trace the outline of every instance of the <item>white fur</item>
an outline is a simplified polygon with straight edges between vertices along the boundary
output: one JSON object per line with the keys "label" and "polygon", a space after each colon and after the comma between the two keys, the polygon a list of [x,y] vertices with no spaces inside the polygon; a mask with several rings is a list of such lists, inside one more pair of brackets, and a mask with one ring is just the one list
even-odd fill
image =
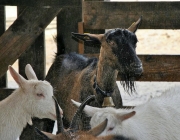
{"label": "white fur", "polygon": [[[53,89],[51,85],[47,82],[38,80],[31,66],[28,64],[25,69],[26,74],[29,80],[27,80],[24,78],[19,74],[10,66],[8,68],[12,76],[19,86],[19,88],[15,90],[12,94],[0,102],[0,140],[13,140],[17,139],[20,135],[23,129],[26,125],[28,122],[31,126],[32,122],[31,118],[33,117],[44,118],[48,118],[56,121],[55,103],[52,97],[53,95]],[[62,109],[61,112],[62,114]]]}
{"label": "white fur", "polygon": [[[87,106],[85,107],[84,111],[90,116],[92,116],[90,124],[91,124],[92,128],[93,128],[103,121],[106,117],[108,120],[108,124],[106,128],[101,134],[102,135],[117,134],[136,139],[137,140],[179,140],[180,138],[180,131],[179,133],[180,127],[180,87],[176,86],[164,92],[161,96],[153,98],[146,103],[138,106],[133,109],[125,109],[103,108],[98,108]],[[74,101],[73,102],[77,107],[81,104]],[[133,111],[135,111],[135,114],[133,114]]]}

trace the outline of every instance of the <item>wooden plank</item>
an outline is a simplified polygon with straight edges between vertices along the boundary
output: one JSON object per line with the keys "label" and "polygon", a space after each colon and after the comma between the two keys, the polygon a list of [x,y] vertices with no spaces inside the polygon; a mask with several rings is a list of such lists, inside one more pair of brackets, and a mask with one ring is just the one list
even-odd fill
{"label": "wooden plank", "polygon": [[[139,78],[135,80],[139,81],[154,81],[179,82],[180,80],[180,65],[179,61],[180,59],[180,55],[138,55],[142,62],[143,66],[143,71],[144,69],[143,75]],[[94,57],[98,57],[98,54],[85,54],[88,56]],[[120,80],[120,77],[118,76],[117,80]]]}
{"label": "wooden plank", "polygon": [[[84,45],[84,53],[99,53],[100,51],[100,46],[92,47],[93,46]],[[103,29],[95,29],[97,30],[89,29],[85,29],[83,26],[84,30],[84,33],[101,34],[102,34],[106,31]],[[86,1],[105,1],[103,0],[83,0]],[[85,14],[82,14],[82,19],[84,15]],[[82,12],[84,13],[83,10]],[[83,25],[84,27],[84,24]]]}
{"label": "wooden plank", "polygon": [[1,0],[0,3],[0,5],[4,5],[9,6],[7,5],[16,6],[29,6],[33,7],[37,6],[35,7],[47,6],[60,7],[67,6],[71,7],[72,5],[75,6],[79,6],[81,2],[76,0]]}
{"label": "wooden plank", "polygon": [[[45,33],[43,31],[37,38],[33,44],[20,56],[19,61],[19,73],[24,77],[26,77],[25,72],[25,68],[26,64],[31,64],[39,80],[44,80],[45,76],[45,45],[44,41],[45,37]],[[30,127],[32,126],[27,125],[24,129],[20,137],[20,140],[30,140],[34,139],[38,140],[38,138],[36,138],[36,134],[34,132],[34,128]],[[39,125],[42,125],[42,120],[38,119],[33,119],[33,125],[39,128],[43,128]],[[26,7],[22,6],[17,8],[18,14],[19,15],[22,13],[25,8]]]}
{"label": "wooden plank", "polygon": [[[84,54],[84,45],[82,41],[79,41],[78,46],[78,53],[80,54]],[[83,34],[84,32],[83,22],[78,22],[78,33]]]}
{"label": "wooden plank", "polygon": [[121,28],[127,28],[142,15],[143,15],[143,19],[142,24],[140,27],[142,29],[180,29],[180,7],[180,2],[173,2],[175,1],[169,2],[101,2],[84,1],[83,4],[83,16],[84,28],[87,29],[100,29]]}
{"label": "wooden plank", "polygon": [[30,7],[26,7],[26,8],[22,13],[9,28],[0,38],[0,63],[1,67],[0,72],[0,77],[7,71],[8,65],[12,65],[20,56],[35,40],[44,30],[46,27],[54,18],[60,11],[61,9],[53,7],[54,8],[44,8]]}
{"label": "wooden plank", "polygon": [[[5,23],[6,19],[5,14],[5,7],[4,6],[0,6],[0,36],[5,32],[6,24]],[[7,74],[5,73],[0,79],[0,88],[5,88],[7,85]]]}
{"label": "wooden plank", "polygon": [[[45,45],[45,41],[44,43],[45,37],[45,32],[42,32],[35,41],[30,47],[30,48],[21,55],[19,59],[19,73],[24,77],[26,77],[25,72],[25,67],[27,64],[31,64],[36,74],[38,79],[40,80],[44,80],[45,76]],[[26,8],[22,6],[17,8],[18,14],[19,16],[21,13]]]}
{"label": "wooden plank", "polygon": [[[71,36],[71,32],[78,32],[77,23],[81,21],[82,21],[82,5],[78,5],[80,6],[75,6],[68,8],[62,8],[62,11],[58,14],[57,19],[57,37],[58,37],[62,40],[63,44],[60,44],[60,52],[61,54],[66,53],[74,52],[78,52],[78,43],[73,40]],[[77,2],[79,3],[78,1],[82,1],[81,0],[77,0]]]}
{"label": "wooden plank", "polygon": [[[25,69],[24,69],[26,65],[27,64],[31,64],[31,65],[33,68],[39,80],[43,80],[45,77],[45,41],[44,43],[45,37],[45,32],[42,32],[37,38],[33,44],[31,45],[29,49],[22,54],[19,59],[19,72],[22,76],[26,77],[25,73]],[[22,7],[18,7],[18,15],[20,15],[20,13],[26,8],[21,6]]]}
{"label": "wooden plank", "polygon": [[4,88],[0,88],[0,101],[4,99],[10,95],[15,89],[10,89]]}
{"label": "wooden plank", "polygon": [[45,33],[43,33],[45,32],[41,33],[39,37],[35,40],[34,44],[32,44],[28,50],[23,53],[19,59],[19,73],[24,77],[26,77],[25,72],[25,67],[27,64],[31,64],[32,67],[36,74],[38,79],[40,80],[44,80],[45,76],[45,70],[46,72],[45,65],[45,48],[44,39]]}

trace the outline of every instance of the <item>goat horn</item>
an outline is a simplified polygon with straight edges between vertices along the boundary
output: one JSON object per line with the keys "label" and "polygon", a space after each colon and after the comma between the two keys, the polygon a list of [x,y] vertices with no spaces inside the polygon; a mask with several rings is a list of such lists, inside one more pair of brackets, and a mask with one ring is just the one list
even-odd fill
{"label": "goat horn", "polygon": [[42,140],[51,140],[43,133],[36,127],[34,128],[36,133],[36,134],[40,136],[42,138],[44,139]]}
{"label": "goat horn", "polygon": [[88,134],[90,134],[94,136],[97,136],[103,132],[107,125],[108,120],[107,117],[104,121],[97,126],[92,129],[88,131]]}
{"label": "goat horn", "polygon": [[52,96],[55,102],[56,113],[57,119],[57,134],[62,133],[60,132],[64,132],[63,122],[61,117],[60,114],[59,106],[57,101],[55,97],[53,96]]}
{"label": "goat horn", "polygon": [[86,104],[87,104],[93,100],[95,100],[95,95],[91,95],[87,97],[82,103],[77,110],[71,122],[70,127],[69,129],[72,130],[77,130],[77,121],[80,116],[81,115],[84,108]]}
{"label": "goat horn", "polygon": [[138,28],[140,25],[142,20],[142,16],[128,28],[128,30],[134,33],[135,33]]}

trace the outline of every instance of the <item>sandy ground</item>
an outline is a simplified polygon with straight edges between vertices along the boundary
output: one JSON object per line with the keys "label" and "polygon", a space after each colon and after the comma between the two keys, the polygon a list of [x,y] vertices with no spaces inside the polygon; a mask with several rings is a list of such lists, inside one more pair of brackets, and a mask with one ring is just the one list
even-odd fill
{"label": "sandy ground", "polygon": [[[180,30],[138,30],[136,34],[138,38],[139,42],[137,44],[137,53],[140,54],[180,54]],[[178,82],[136,82],[136,88],[137,94],[130,95],[125,92],[119,82],[117,82],[120,89],[124,104],[125,105],[136,105],[144,103],[149,100],[149,99],[162,94],[164,90],[165,90],[175,85],[180,85],[180,83]],[[54,19],[51,23],[46,29],[45,31],[46,37],[46,72],[47,72],[52,63],[56,49],[56,45],[53,40],[53,36],[56,35],[56,19]],[[16,7],[7,7],[7,28],[9,27],[16,18]],[[14,81],[11,76],[9,76],[8,77],[8,87],[11,88],[15,88],[18,86],[17,85]],[[16,61],[13,65],[13,66],[18,72],[18,61]],[[8,74],[9,75],[9,71]]]}

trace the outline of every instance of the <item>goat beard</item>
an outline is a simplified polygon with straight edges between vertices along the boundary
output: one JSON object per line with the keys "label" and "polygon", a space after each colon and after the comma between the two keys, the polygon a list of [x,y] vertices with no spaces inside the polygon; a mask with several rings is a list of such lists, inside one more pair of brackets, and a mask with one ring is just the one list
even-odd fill
{"label": "goat beard", "polygon": [[124,89],[128,94],[136,93],[135,84],[135,77],[134,77],[127,72],[125,73],[120,73],[121,82],[120,80],[120,82]]}

